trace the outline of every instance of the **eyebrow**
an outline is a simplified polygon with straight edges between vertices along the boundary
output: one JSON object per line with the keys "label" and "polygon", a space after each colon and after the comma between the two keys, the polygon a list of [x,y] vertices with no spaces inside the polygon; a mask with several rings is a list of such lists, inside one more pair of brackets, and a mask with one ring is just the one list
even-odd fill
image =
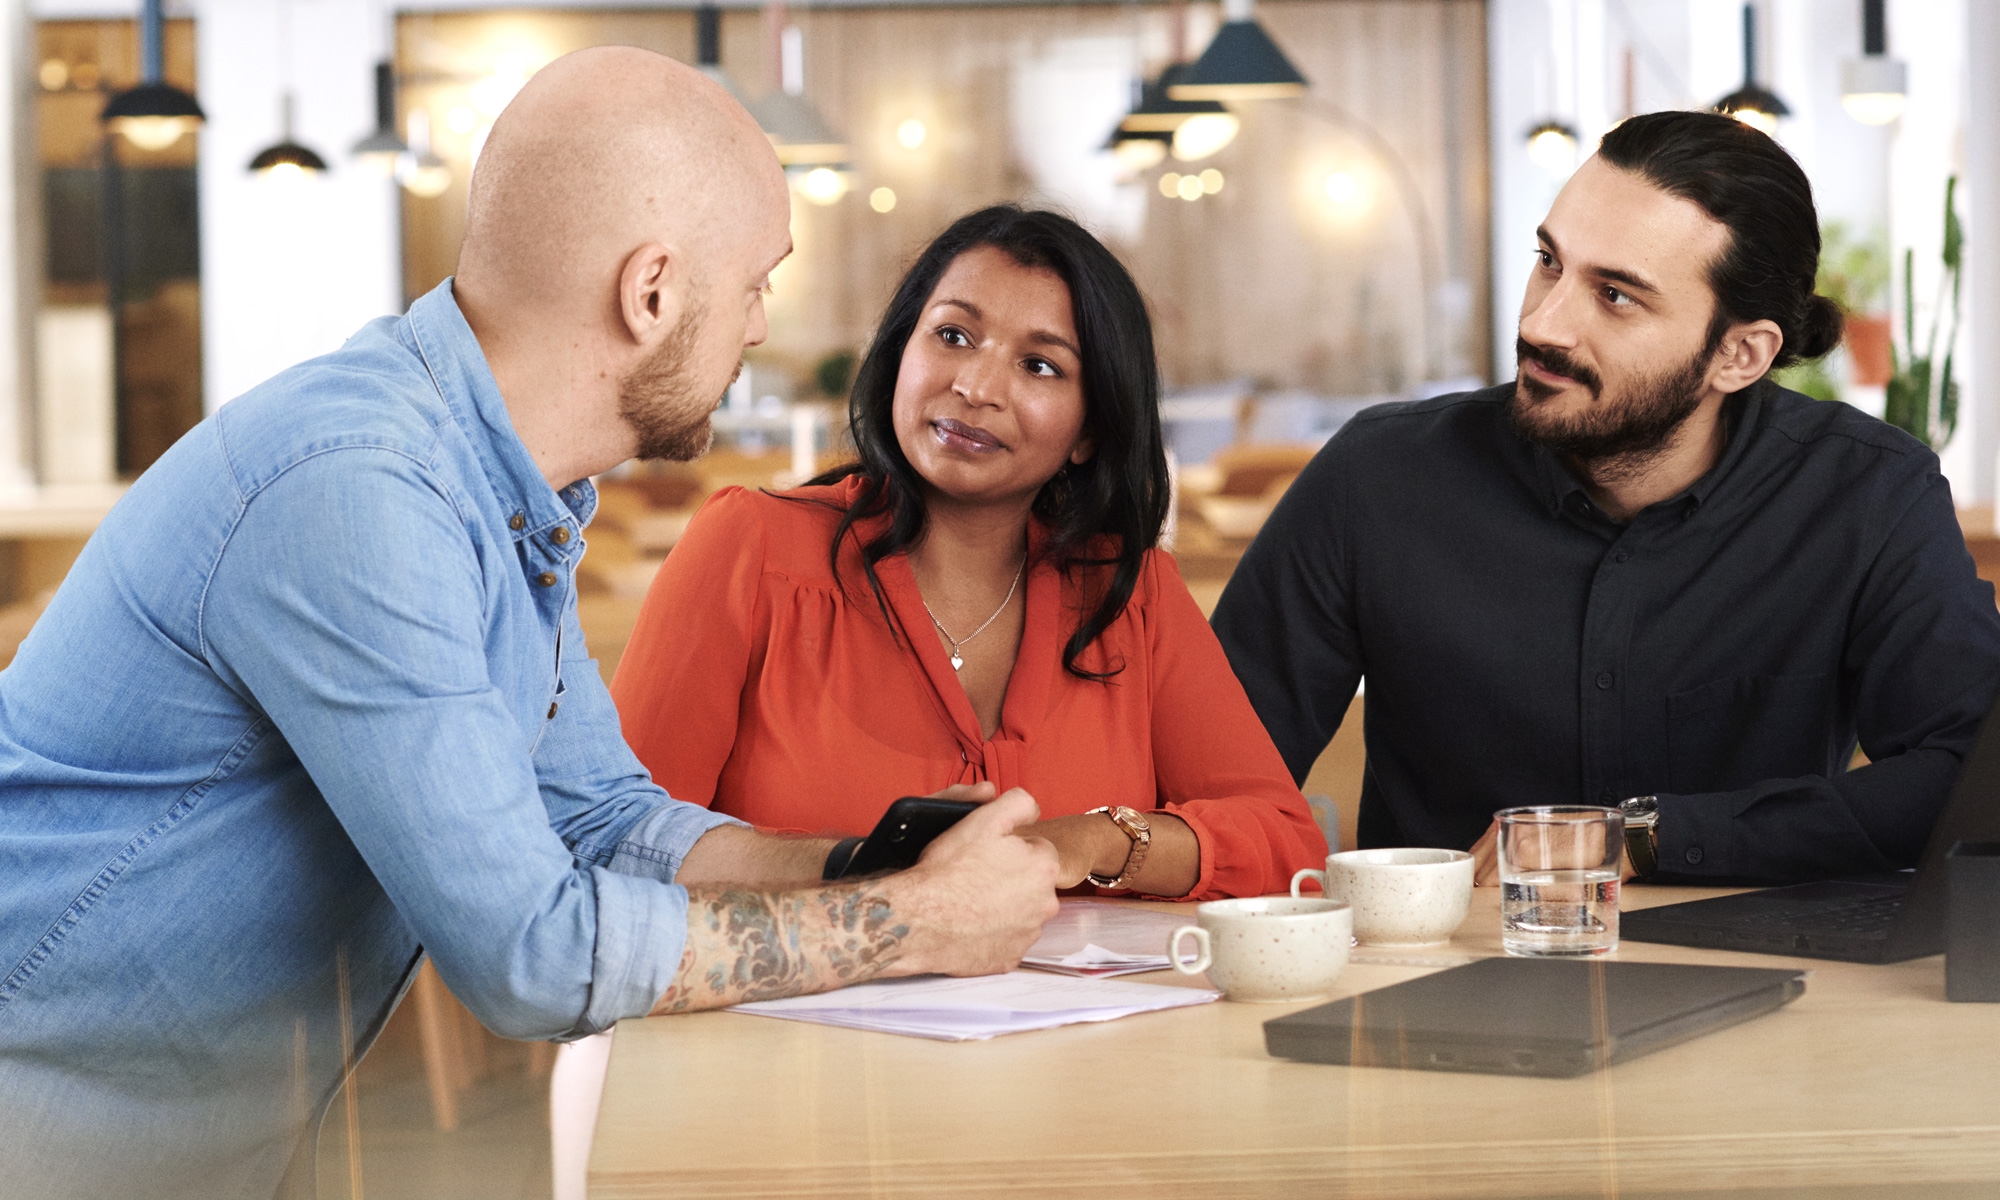
{"label": "eyebrow", "polygon": [[[1057,334],[1045,331],[1035,331],[1029,335],[1029,341],[1034,344],[1056,346],[1064,349],[1080,360],[1082,356],[1080,351],[1073,343]],[[947,298],[938,301],[933,307],[957,307],[976,319],[984,318],[981,310],[975,305],[967,301],[955,298]]]}
{"label": "eyebrow", "polygon": [[[1632,271],[1615,267],[1588,265],[1581,268],[1595,277],[1620,284],[1633,291],[1655,296],[1663,295],[1660,287],[1642,275]],[[1557,242],[1545,227],[1537,227],[1537,237],[1560,258],[1561,252]]]}

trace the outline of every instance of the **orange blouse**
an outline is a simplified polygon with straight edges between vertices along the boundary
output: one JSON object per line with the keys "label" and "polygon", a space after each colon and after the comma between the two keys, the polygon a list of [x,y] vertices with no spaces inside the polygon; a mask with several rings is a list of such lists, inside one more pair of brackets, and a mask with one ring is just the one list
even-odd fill
{"label": "orange blouse", "polygon": [[[612,686],[627,741],[668,793],[762,826],[842,835],[865,834],[895,798],[983,780],[1030,791],[1047,817],[1081,813],[1104,804],[1170,810],[1188,823],[1200,843],[1200,870],[1189,900],[1285,892],[1295,869],[1324,865],[1325,841],[1169,555],[1151,551],[1123,615],[1078,658],[1085,670],[1124,664],[1109,684],[1081,679],[1063,669],[1060,651],[1081,610],[1078,582],[1042,562],[1028,570],[1023,634],[996,734],[988,740],[929,623],[907,557],[890,555],[875,567],[895,625],[885,622],[851,536],[841,546],[842,589],[828,562],[833,529],[859,483],[850,481],[778,497],[731,487],[717,492],[698,513],[652,583]],[[864,540],[882,527],[880,519],[859,529]]]}

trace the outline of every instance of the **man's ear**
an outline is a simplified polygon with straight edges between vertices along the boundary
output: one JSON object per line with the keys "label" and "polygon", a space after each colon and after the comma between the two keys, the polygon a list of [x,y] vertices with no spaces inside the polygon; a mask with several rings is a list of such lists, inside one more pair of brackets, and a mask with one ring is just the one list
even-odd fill
{"label": "man's ear", "polygon": [[624,262],[618,278],[618,310],[628,334],[640,345],[650,345],[679,323],[685,306],[687,273],[684,255],[662,244],[655,242],[643,245],[632,252]]}
{"label": "man's ear", "polygon": [[1766,374],[1783,347],[1783,333],[1773,321],[1764,319],[1733,326],[1726,332],[1710,366],[1709,379],[1711,386],[1722,393],[1731,394],[1751,385]]}

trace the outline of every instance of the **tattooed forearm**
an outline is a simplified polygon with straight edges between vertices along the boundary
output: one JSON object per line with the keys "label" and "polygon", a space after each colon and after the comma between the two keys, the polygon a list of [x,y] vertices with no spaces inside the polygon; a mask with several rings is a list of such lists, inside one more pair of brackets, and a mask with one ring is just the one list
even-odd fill
{"label": "tattooed forearm", "polygon": [[732,889],[691,889],[687,947],[674,981],[654,1009],[655,1014],[721,1007],[741,1002],[816,992],[876,977],[899,959],[909,929],[878,880],[821,889],[771,893]]}

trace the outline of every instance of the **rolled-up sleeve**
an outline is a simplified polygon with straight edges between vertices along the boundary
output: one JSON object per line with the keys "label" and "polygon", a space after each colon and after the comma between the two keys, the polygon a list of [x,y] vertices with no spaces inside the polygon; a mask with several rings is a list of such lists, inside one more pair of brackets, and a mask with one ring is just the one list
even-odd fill
{"label": "rolled-up sleeve", "polygon": [[568,615],[566,637],[590,676],[565,661],[563,712],[543,725],[495,680],[487,616],[496,589],[525,586],[513,561],[478,549],[465,506],[423,462],[395,450],[345,447],[305,459],[250,495],[210,576],[201,609],[201,654],[274,725],[455,994],[493,1031],[520,1039],[582,1036],[649,1009],[678,969],[684,947],[687,895],[670,879],[689,846],[720,819],[670,800],[649,782],[618,736],[615,715]]}

